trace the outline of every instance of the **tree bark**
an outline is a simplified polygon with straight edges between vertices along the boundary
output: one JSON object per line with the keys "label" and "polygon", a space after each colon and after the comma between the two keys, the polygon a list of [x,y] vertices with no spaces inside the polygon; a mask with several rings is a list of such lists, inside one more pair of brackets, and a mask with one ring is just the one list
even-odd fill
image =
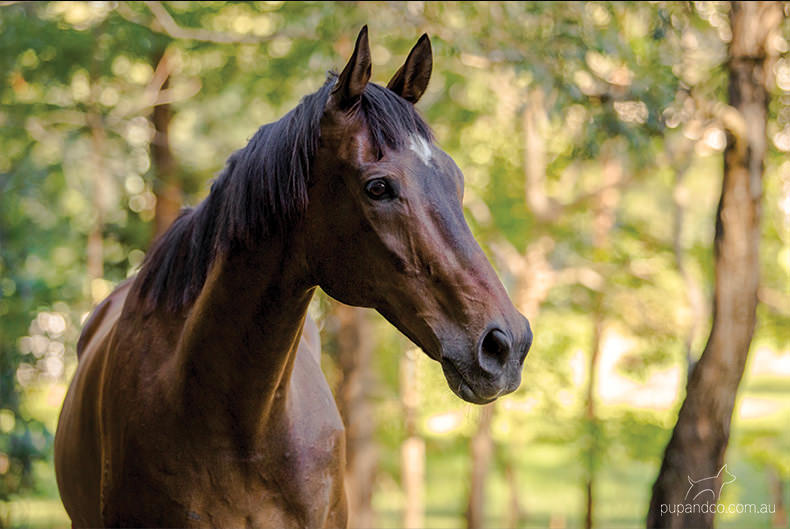
{"label": "tree bark", "polygon": [[90,298],[94,304],[101,300],[106,294],[102,289],[95,289],[95,281],[104,278],[104,258],[103,251],[105,196],[110,176],[104,158],[106,138],[106,132],[99,102],[100,85],[99,72],[100,41],[98,37],[104,24],[101,24],[93,29],[94,44],[96,49],[91,61],[90,70],[90,105],[85,115],[85,122],[91,136],[91,153],[93,174],[92,183],[92,204],[95,214],[94,220],[88,235],[86,246],[86,256],[87,288]]}
{"label": "tree bark", "polygon": [[[107,177],[107,169],[103,157],[105,150],[106,133],[101,115],[94,110],[90,110],[85,117],[91,133],[93,172],[92,206],[95,212],[95,218],[88,236],[86,252],[86,268],[89,281],[103,278],[103,261],[104,197]],[[94,303],[99,302],[102,296],[97,298],[96,293],[91,292],[91,297]]]}
{"label": "tree bark", "polygon": [[400,381],[402,402],[404,413],[406,436],[401,448],[401,466],[402,482],[405,498],[405,504],[403,525],[405,529],[420,529],[425,527],[424,519],[425,467],[425,442],[419,435],[417,427],[419,395],[416,380],[416,350],[412,348],[408,350],[401,360],[400,369]]}
{"label": "tree bark", "polygon": [[[718,209],[714,244],[715,276],[712,328],[705,348],[692,373],[674,431],[666,448],[660,471],[654,486],[647,519],[647,527],[712,527],[716,501],[708,494],[686,499],[691,479],[697,480],[717,475],[722,467],[729,436],[735,397],[744,369],[754,328],[759,280],[760,205],[764,156],[766,149],[766,129],[768,94],[766,79],[770,70],[766,44],[782,18],[781,5],[773,2],[733,2],[731,6],[732,39],[729,50],[729,102],[738,117],[728,123],[727,146],[724,153],[723,185]],[[688,513],[672,514],[669,509],[679,505],[690,505]],[[719,476],[714,489],[719,491],[723,481]]]}
{"label": "tree bark", "polygon": [[[542,90],[536,87],[526,95],[526,103],[523,115],[524,143],[525,204],[540,222],[547,222],[555,216],[553,209],[556,205],[546,192],[546,167],[547,161],[545,141],[547,118]],[[476,431],[470,442],[470,483],[467,501],[467,527],[472,529],[486,526],[484,512],[486,480],[494,448],[490,432],[490,426],[496,403],[491,403],[481,410]],[[517,272],[517,288],[514,296],[519,309],[533,321],[553,282],[553,271],[546,257],[554,242],[545,236],[528,247]],[[511,522],[517,523],[521,510],[518,496],[511,496]],[[505,466],[509,473],[506,477],[511,484],[516,482],[512,461],[506,461]]]}
{"label": "tree bark", "polygon": [[588,368],[588,380],[586,394],[585,419],[588,429],[588,438],[585,484],[585,529],[591,529],[594,524],[594,498],[598,453],[598,425],[595,401],[598,362],[600,356],[604,321],[601,309],[597,308],[594,315],[592,348]]}
{"label": "tree bark", "polygon": [[545,137],[548,121],[543,92],[541,88],[534,88],[527,95],[527,100],[523,115],[524,131],[524,162],[525,184],[525,197],[526,203],[532,213],[542,222],[549,222],[555,218],[557,206],[546,192],[546,168],[548,163],[547,158]]}
{"label": "tree bark", "polygon": [[471,441],[470,458],[471,462],[470,477],[470,489],[467,508],[467,529],[481,529],[486,527],[485,518],[485,481],[493,450],[493,443],[490,430],[494,411],[494,402],[481,407],[478,427]]}
{"label": "tree bark", "polygon": [[[86,125],[90,131],[91,139],[93,175],[92,182],[92,205],[95,215],[93,223],[89,232],[86,247],[86,269],[88,281],[87,287],[92,304],[98,303],[108,293],[102,288],[96,288],[104,276],[104,249],[103,245],[106,197],[110,176],[104,157],[107,136],[99,101],[100,84],[99,77],[99,53],[98,48],[92,59],[90,71],[91,94],[90,101],[90,107],[85,115]],[[99,47],[99,26],[94,31],[94,43]]]}
{"label": "tree bark", "polygon": [[[547,162],[545,138],[548,119],[546,113],[543,91],[536,87],[526,95],[526,104],[523,112],[525,203],[539,222],[548,222],[556,217],[557,203],[546,193],[546,168]],[[547,259],[547,255],[554,245],[552,240],[547,237],[543,237],[527,247],[522,264],[518,268],[515,298],[519,309],[533,321],[553,283],[553,270]],[[470,443],[470,486],[467,501],[467,525],[470,529],[484,527],[485,483],[494,447],[490,432],[490,424],[495,411],[495,402],[484,407],[480,415],[477,430]],[[517,522],[521,508],[517,497],[511,497],[511,519]],[[508,476],[509,481],[515,482],[515,475],[512,469],[512,462],[508,461],[505,466],[511,469],[512,475]]]}
{"label": "tree bark", "polygon": [[336,303],[333,312],[338,322],[338,359],[342,377],[336,392],[338,404],[346,429],[346,465],[345,480],[349,510],[348,529],[366,529],[375,526],[374,514],[372,508],[372,493],[376,475],[377,459],[376,449],[373,437],[375,428],[374,411],[370,399],[371,377],[371,359],[374,347],[374,342],[365,309],[358,308]]}
{"label": "tree bark", "polygon": [[[163,234],[177,217],[182,205],[182,189],[183,185],[177,161],[172,151],[170,143],[169,128],[173,114],[171,107],[169,103],[153,105],[152,120],[155,132],[151,147],[151,155],[155,176],[153,189],[156,199],[153,240]],[[169,84],[170,65],[167,50],[163,50],[154,56],[155,75],[162,78],[160,90],[166,89]]]}
{"label": "tree bark", "polygon": [[[587,428],[586,465],[586,474],[584,479],[585,499],[585,529],[591,529],[594,524],[594,509],[597,469],[601,450],[599,424],[596,405],[597,379],[597,372],[601,351],[605,321],[604,304],[605,289],[595,293],[592,309],[593,331],[588,368],[584,422]],[[594,209],[593,234],[593,245],[597,261],[603,258],[610,244],[610,233],[615,223],[617,206],[620,198],[620,192],[614,184],[622,179],[623,164],[614,152],[607,152],[604,161],[602,178],[605,190],[596,197]]]}
{"label": "tree bark", "polygon": [[508,457],[504,463],[504,473],[508,488],[508,513],[505,527],[509,529],[518,529],[521,525],[523,520],[526,516],[520,500],[521,490],[518,483],[516,472],[516,466],[512,457]]}

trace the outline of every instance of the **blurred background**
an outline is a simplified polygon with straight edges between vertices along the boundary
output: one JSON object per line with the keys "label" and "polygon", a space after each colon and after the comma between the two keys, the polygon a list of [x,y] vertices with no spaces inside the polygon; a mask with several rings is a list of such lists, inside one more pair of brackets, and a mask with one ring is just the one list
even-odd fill
{"label": "blurred background", "polygon": [[[275,120],[322,84],[328,70],[343,67],[361,25],[370,25],[374,81],[385,85],[423,31],[431,36],[434,52],[434,76],[418,108],[466,175],[465,216],[520,310],[530,319],[536,336],[518,392],[482,409],[462,402],[450,393],[439,368],[376,313],[342,306],[320,292],[309,310],[322,329],[324,368],[348,427],[348,476],[353,527],[642,527],[653,484],[685,394],[687,374],[703,351],[711,326],[716,208],[721,193],[732,32],[728,2],[643,3],[313,2],[4,2],[0,3],[0,354],[0,527],[65,527],[69,523],[58,497],[52,465],[52,442],[61,403],[76,363],[75,343],[87,314],[121,280],[135,273],[154,237],[165,229],[182,206],[199,203],[228,156],[246,143],[260,125]],[[790,492],[790,256],[790,4],[780,4],[783,18],[766,39],[771,58],[760,243],[760,286],[756,328],[736,403],[726,461],[737,480],[725,488],[723,501],[776,505],[775,513],[719,515],[718,526],[786,527]]]}

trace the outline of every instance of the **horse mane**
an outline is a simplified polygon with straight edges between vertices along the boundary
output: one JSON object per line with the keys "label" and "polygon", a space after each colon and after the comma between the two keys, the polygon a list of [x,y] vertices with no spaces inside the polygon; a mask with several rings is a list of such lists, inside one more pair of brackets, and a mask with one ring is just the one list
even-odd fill
{"label": "horse mane", "polygon": [[[307,207],[312,162],[319,142],[321,118],[338,75],[331,71],[326,82],[318,91],[303,98],[299,104],[278,121],[261,126],[245,147],[233,153],[228,159],[224,168],[214,181],[206,199],[194,208],[185,208],[171,226],[154,244],[144,261],[134,285],[148,312],[162,306],[171,311],[177,311],[194,303],[202,288],[211,265],[218,256],[234,251],[250,248],[269,237],[283,233],[304,214]],[[433,138],[430,129],[410,103],[386,88],[370,83],[366,87],[355,110],[363,113],[375,148],[402,148],[410,135],[417,134],[431,142]]]}

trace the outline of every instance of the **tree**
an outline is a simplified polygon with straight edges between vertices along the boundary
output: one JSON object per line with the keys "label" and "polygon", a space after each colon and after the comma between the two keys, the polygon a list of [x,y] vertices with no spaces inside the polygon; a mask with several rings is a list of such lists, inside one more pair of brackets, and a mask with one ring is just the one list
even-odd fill
{"label": "tree", "polygon": [[487,526],[485,516],[485,484],[487,472],[492,458],[493,446],[490,429],[495,409],[494,402],[482,407],[477,428],[470,441],[470,488],[467,503],[467,509],[466,516],[468,529],[480,529]]}
{"label": "tree", "polygon": [[[430,88],[417,106],[466,177],[465,211],[472,230],[497,267],[517,306],[532,321],[536,340],[526,363],[523,388],[496,405],[492,422],[468,410],[438,383],[420,383],[417,402],[399,404],[398,360],[407,345],[388,324],[371,313],[364,320],[375,340],[369,355],[375,384],[348,402],[349,436],[357,421],[363,440],[370,432],[378,455],[373,502],[381,525],[400,524],[401,483],[423,502],[409,507],[416,524],[431,524],[448,515],[462,525],[470,490],[483,490],[488,523],[504,523],[502,485],[508,481],[514,522],[522,504],[533,522],[546,514],[535,502],[544,495],[524,466],[534,445],[545,443],[583,455],[562,467],[581,501],[590,477],[594,477],[590,504],[600,526],[608,522],[611,472],[634,461],[657,468],[670,433],[664,425],[668,412],[616,408],[606,394],[610,367],[636,382],[699,359],[710,320],[705,285],[713,285],[712,231],[720,176],[713,166],[726,146],[727,49],[731,31],[726,2],[367,2],[363,3],[79,2],[0,2],[0,209],[0,500],[30,493],[48,454],[49,423],[35,410],[35,392],[60,390],[76,361],[74,347],[82,318],[101,294],[135,271],[154,232],[168,225],[180,202],[197,203],[227,158],[262,125],[276,119],[324,81],[327,70],[341,66],[361,25],[371,23],[375,82],[387,82],[421,32],[430,34],[436,55]],[[787,260],[790,255],[790,160],[790,57],[778,60],[767,128],[774,144],[767,152],[755,345],[783,351],[790,342]],[[738,464],[776,471],[787,484],[787,433],[782,422],[756,428],[748,419],[734,427],[729,444],[750,455]],[[317,303],[312,313],[324,318],[325,366],[341,405],[345,365],[350,387],[356,387],[354,345],[333,353],[341,331],[352,343],[358,322],[355,315],[342,330],[329,303]],[[606,247],[594,244],[602,197],[618,192]],[[490,465],[468,460],[476,432],[490,441]],[[564,504],[549,516],[583,525],[584,500],[575,514]],[[611,367],[612,332],[634,346]],[[621,162],[621,177],[606,185],[602,169],[607,159]],[[432,419],[443,416],[466,417],[447,431],[434,430]],[[600,362],[593,361],[595,319],[603,322]],[[419,377],[442,377],[433,364],[419,356]],[[598,390],[583,383],[598,362]],[[368,501],[369,487],[362,486],[359,500]],[[349,443],[349,470],[356,467]],[[591,421],[585,404],[595,401]]]}
{"label": "tree", "polygon": [[345,483],[349,504],[348,508],[349,516],[348,525],[350,529],[364,529],[375,526],[372,499],[375,482],[377,462],[376,446],[373,438],[376,426],[375,414],[371,388],[373,384],[372,357],[376,345],[366,309],[349,306],[334,302],[330,315],[337,320],[337,327],[334,331],[341,378],[335,389],[336,400],[346,429],[346,464]]}
{"label": "tree", "polygon": [[[732,108],[725,124],[727,128],[727,146],[724,154],[722,190],[717,213],[714,247],[715,259],[715,284],[712,327],[706,346],[688,381],[687,393],[671,438],[666,448],[660,471],[654,485],[647,522],[648,527],[712,527],[715,510],[699,508],[711,502],[709,495],[686,499],[690,480],[717,476],[723,464],[730,433],[730,424],[737,391],[744,369],[755,325],[759,280],[760,225],[763,167],[767,146],[766,130],[769,94],[768,84],[773,52],[769,43],[782,18],[781,4],[771,2],[732,2],[730,19],[732,32],[727,68],[729,77],[728,98]],[[687,503],[698,505],[696,512],[676,515],[667,512],[668,507]],[[717,480],[718,487],[722,482],[721,475]]]}
{"label": "tree", "polygon": [[425,441],[420,435],[418,429],[418,408],[420,396],[417,381],[417,349],[410,348],[405,353],[400,362],[400,385],[401,399],[406,437],[403,441],[401,447],[401,467],[402,485],[406,503],[403,515],[402,526],[407,529],[417,529],[425,527],[425,509],[424,505],[425,487]]}
{"label": "tree", "polygon": [[[170,128],[173,116],[172,105],[167,102],[162,102],[153,106],[151,119],[154,130],[154,134],[151,144],[151,156],[153,169],[156,175],[154,189],[156,200],[154,219],[154,231],[152,240],[163,234],[177,217],[181,208],[183,188],[179,165],[173,153],[170,136]],[[154,73],[152,87],[158,93],[166,90],[169,84],[170,71],[172,67],[170,63],[171,59],[166,48],[155,51],[152,58]]]}

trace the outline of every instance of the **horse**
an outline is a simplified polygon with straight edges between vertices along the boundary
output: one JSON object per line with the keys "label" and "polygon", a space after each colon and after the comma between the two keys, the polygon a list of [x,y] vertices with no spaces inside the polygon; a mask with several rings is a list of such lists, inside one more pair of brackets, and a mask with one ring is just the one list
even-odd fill
{"label": "horse", "polygon": [[362,27],[347,66],[278,121],[262,126],[245,147],[232,154],[202,203],[184,211],[154,245],[138,272],[100,303],[85,324],[78,345],[78,366],[64,401],[55,438],[55,467],[60,495],[74,527],[344,527],[348,518],[343,482],[345,447],[343,423],[320,367],[320,342],[315,324],[305,315],[317,286],[342,303],[375,309],[439,364],[452,391],[467,402],[485,404],[516,389],[533,336],[528,321],[517,311],[463,218],[463,175],[451,158],[436,145],[431,131],[414,107],[428,86],[433,63],[430,39],[423,34],[386,87],[372,83],[367,27]]}

